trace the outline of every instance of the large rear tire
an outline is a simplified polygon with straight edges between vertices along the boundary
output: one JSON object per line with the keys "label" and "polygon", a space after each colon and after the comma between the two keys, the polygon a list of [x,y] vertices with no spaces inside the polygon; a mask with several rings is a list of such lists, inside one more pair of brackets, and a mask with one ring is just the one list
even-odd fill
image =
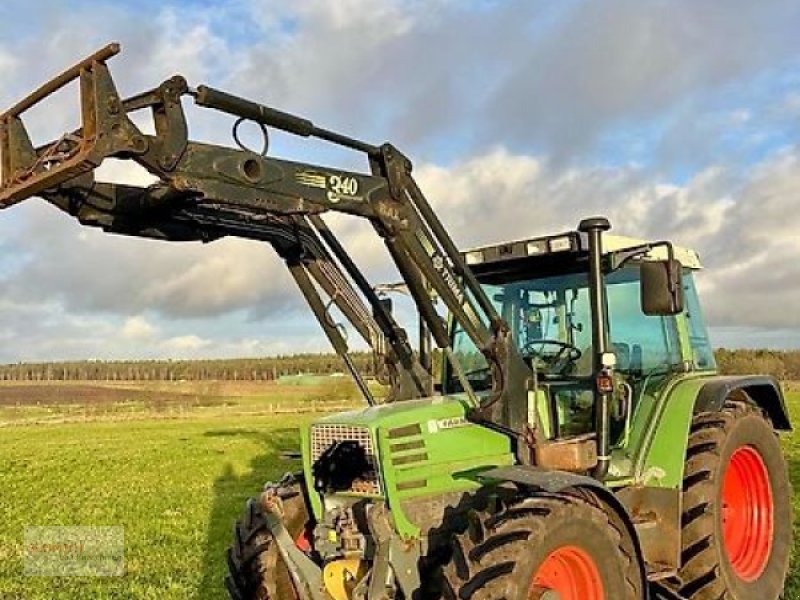
{"label": "large rear tire", "polygon": [[699,414],[693,421],[690,433],[683,490],[682,545],[682,567],[677,588],[681,595],[691,600],[776,600],[782,592],[789,565],[792,524],[789,477],[779,442],[771,425],[760,410],[741,392],[729,400],[720,412]]}
{"label": "large rear tire", "polygon": [[548,494],[521,498],[498,510],[473,511],[469,517],[467,531],[455,536],[450,559],[444,569],[443,596],[449,600],[545,600],[552,597],[561,600],[640,600],[643,596],[641,575],[632,542],[617,518],[592,498],[565,494]]}
{"label": "large rear tire", "polygon": [[[225,584],[232,600],[295,600],[297,596],[289,573],[267,528],[262,510],[257,499],[252,498],[247,501],[242,518],[235,524],[233,542],[227,553],[228,571]],[[304,497],[300,486],[294,486],[292,494],[283,499],[284,521],[290,535],[295,539],[302,535],[309,520]]]}

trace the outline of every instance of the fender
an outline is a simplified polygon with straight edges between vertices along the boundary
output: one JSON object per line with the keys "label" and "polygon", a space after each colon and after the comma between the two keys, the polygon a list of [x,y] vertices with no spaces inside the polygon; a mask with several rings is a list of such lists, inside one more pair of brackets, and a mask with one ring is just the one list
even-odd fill
{"label": "fender", "polygon": [[693,413],[712,412],[721,410],[725,401],[733,392],[740,390],[744,392],[761,408],[767,413],[776,429],[783,431],[791,431],[792,427],[782,390],[777,380],[770,376],[724,376],[714,378],[704,385],[698,394]]}
{"label": "fender", "polygon": [[481,473],[479,478],[495,481],[507,481],[518,485],[523,488],[550,493],[559,493],[573,491],[589,491],[614,511],[624,525],[632,541],[636,554],[643,589],[646,596],[649,595],[644,557],[639,538],[631,518],[626,508],[614,493],[597,480],[589,477],[561,471],[545,470],[537,467],[524,465],[512,465],[514,466],[497,467]]}
{"label": "fender", "polygon": [[686,447],[692,420],[696,414],[721,410],[727,398],[739,391],[743,392],[767,413],[777,430],[788,431],[791,427],[785,401],[778,382],[770,376],[722,376],[698,373],[675,379],[663,394],[642,435],[641,449],[637,453],[633,475],[639,485],[681,489],[683,481]]}

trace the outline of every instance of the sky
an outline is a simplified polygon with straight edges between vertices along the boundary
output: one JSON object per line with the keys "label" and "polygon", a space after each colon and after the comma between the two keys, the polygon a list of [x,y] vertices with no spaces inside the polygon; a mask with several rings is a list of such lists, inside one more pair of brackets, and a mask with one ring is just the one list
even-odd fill
{"label": "sky", "polygon": [[[583,216],[608,215],[617,234],[668,240],[698,249],[706,269],[697,276],[715,346],[800,348],[800,43],[800,4],[794,0],[537,0],[232,0],[112,1],[3,0],[0,7],[0,106],[7,107],[51,76],[110,41],[122,42],[123,53],[109,63],[124,96],[153,87],[174,73],[308,117],[317,124],[378,143],[389,139],[414,161],[414,175],[460,247],[571,230]],[[327,344],[285,269],[268,245],[228,238],[211,244],[172,244],[112,236],[88,229],[36,198],[0,213],[0,362],[82,359],[233,357],[326,350]],[[375,282],[394,278],[386,256],[364,223],[334,218],[338,233]],[[75,90],[66,90],[32,115],[28,124],[37,143],[57,137],[77,122]],[[347,168],[364,168],[360,159],[326,145],[273,135],[271,155]],[[193,139],[230,144],[230,120],[192,107],[188,115]],[[120,163],[103,165],[99,176],[107,180],[147,183],[147,175]]]}

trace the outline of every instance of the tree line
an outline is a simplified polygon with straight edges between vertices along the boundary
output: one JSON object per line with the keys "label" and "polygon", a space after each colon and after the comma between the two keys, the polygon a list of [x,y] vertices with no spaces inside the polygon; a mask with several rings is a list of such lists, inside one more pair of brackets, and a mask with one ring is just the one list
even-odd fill
{"label": "tree line", "polygon": [[[0,365],[0,380],[13,381],[207,381],[215,380],[238,381],[272,381],[284,376],[303,374],[323,375],[343,372],[343,364],[336,354],[303,354],[256,358],[204,360],[88,361],[25,363]],[[718,349],[715,353],[720,371],[725,374],[770,374],[782,380],[800,381],[800,350],[785,351],[769,350]],[[374,364],[370,353],[354,353],[352,357],[359,370],[367,376],[374,376]]]}
{"label": "tree line", "polygon": [[[334,354],[298,354],[292,355],[258,358],[195,360],[89,361],[25,363],[0,365],[0,380],[7,381],[210,381],[214,380],[235,381],[272,381],[284,376],[303,374],[325,375],[342,372],[344,368],[340,358]],[[351,356],[358,368],[369,377],[374,371],[372,356],[367,353],[356,353]]]}
{"label": "tree line", "polygon": [[745,349],[730,350],[726,349],[718,349],[715,353],[718,367],[722,373],[735,375],[744,374],[768,374],[785,381],[800,381],[800,350],[790,350],[786,351],[757,349],[753,350]]}

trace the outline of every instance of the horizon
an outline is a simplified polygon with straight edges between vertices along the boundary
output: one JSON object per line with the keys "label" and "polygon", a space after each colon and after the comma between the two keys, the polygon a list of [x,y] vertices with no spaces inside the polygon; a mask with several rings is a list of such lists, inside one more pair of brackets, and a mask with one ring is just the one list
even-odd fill
{"label": "horizon", "polygon": [[[294,353],[254,356],[221,357],[163,358],[115,358],[111,359],[93,358],[71,359],[56,359],[43,361],[0,363],[0,369],[8,367],[23,366],[58,365],[90,363],[134,363],[157,362],[163,363],[172,362],[176,363],[183,362],[189,363],[198,362],[224,362],[274,360],[308,357],[326,357],[339,359],[339,356],[332,350],[324,351],[314,351]],[[747,348],[713,347],[713,353],[725,352],[736,353],[740,352],[790,354],[800,354],[800,349]],[[356,357],[372,354],[370,350],[356,350],[350,355]]]}

